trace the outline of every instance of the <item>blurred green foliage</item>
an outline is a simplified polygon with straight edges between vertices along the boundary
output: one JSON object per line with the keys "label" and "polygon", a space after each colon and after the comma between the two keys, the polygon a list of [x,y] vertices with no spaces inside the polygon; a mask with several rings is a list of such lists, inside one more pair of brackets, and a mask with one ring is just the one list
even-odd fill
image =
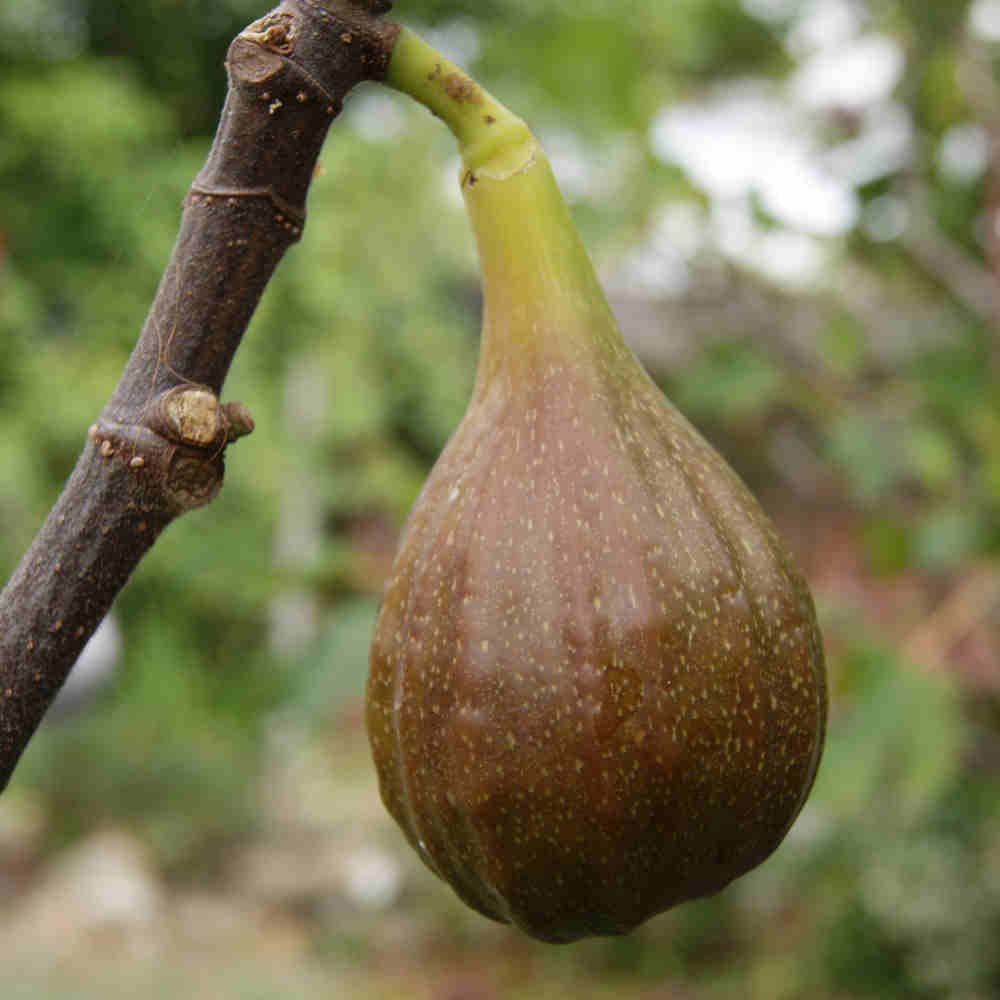
{"label": "blurred green foliage", "polygon": [[[631,938],[532,954],[538,969],[557,977],[575,966],[602,982],[685,982],[711,996],[986,997],[1000,995],[1000,733],[995,662],[991,685],[919,670],[899,642],[900,629],[871,610],[865,587],[907,578],[938,598],[1000,553],[1000,333],[958,292],[952,271],[935,271],[906,238],[875,238],[860,223],[835,243],[821,284],[766,291],[777,337],[750,337],[740,289],[762,280],[711,246],[694,261],[688,316],[715,299],[732,305],[711,337],[687,343],[680,362],[657,369],[670,395],[752,481],[813,568],[823,570],[823,525],[846,533],[853,559],[819,592],[834,685],[829,745],[813,799],[783,850],[761,870],[720,897],[668,914]],[[476,366],[479,300],[475,255],[453,179],[454,147],[439,123],[396,96],[363,86],[332,129],[309,201],[310,224],[265,295],[226,388],[254,411],[258,430],[229,454],[226,486],[216,503],[172,526],[117,601],[125,651],[113,687],[82,717],[39,732],[9,792],[43,803],[52,847],[109,823],[135,828],[178,881],[212,876],[235,843],[259,833],[259,782],[279,723],[318,739],[361,699],[371,620],[398,526],[466,403]],[[0,12],[0,569],[12,569],[57,493],[133,345],[174,238],[182,196],[205,156],[225,90],[222,62],[228,40],[266,7],[252,0],[24,1]],[[615,166],[614,179],[568,187],[585,237],[607,274],[648,238],[662,209],[684,200],[711,211],[696,181],[654,155],[650,126],[661,109],[749,75],[780,82],[796,69],[797,52],[782,41],[805,4],[694,0],[661,4],[599,0],[397,0],[399,18],[430,32],[559,149],[575,149],[594,173]],[[938,150],[949,129],[983,114],[960,80],[974,54],[992,68],[997,47],[968,41],[968,3],[869,2],[864,25],[898,40],[907,60],[896,94],[913,125],[911,162],[859,188],[861,220],[876,199],[924,189],[935,236],[961,248],[969,274],[987,275],[987,172],[958,181],[939,170]],[[477,920],[453,907],[437,917],[448,938],[475,950]],[[312,623],[299,642],[282,640],[275,614],[286,600]],[[652,304],[643,304],[658,342],[683,337]],[[821,132],[851,138],[859,126],[849,115],[831,115]]]}

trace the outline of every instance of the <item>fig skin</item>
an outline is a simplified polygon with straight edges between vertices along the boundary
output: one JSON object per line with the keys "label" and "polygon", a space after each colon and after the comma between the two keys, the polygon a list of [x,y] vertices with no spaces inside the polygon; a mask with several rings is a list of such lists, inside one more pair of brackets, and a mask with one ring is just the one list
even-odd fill
{"label": "fig skin", "polygon": [[822,648],[811,597],[763,512],[732,470],[661,394],[624,342],[545,156],[527,126],[405,28],[401,31],[386,78],[440,115],[460,140],[462,188],[481,259],[484,299],[483,338],[477,381],[467,413],[433,469],[407,520],[376,623],[367,693],[368,733],[384,802],[426,864],[479,912],[551,943],[627,932],[659,911],[718,890],[765,859],[778,846],[805,801],[819,764],[825,726],[826,696]]}
{"label": "fig skin", "polygon": [[487,336],[475,397],[410,513],[376,624],[367,697],[368,730],[384,802],[424,861],[476,910],[551,943],[627,932],[646,919],[685,900],[715,893],[773,853],[800,810],[814,779],[824,739],[826,695],[821,641],[809,592],[757,503],[730,468],[653,385],[624,344],[600,344],[568,361],[555,330],[506,366],[493,364]]}

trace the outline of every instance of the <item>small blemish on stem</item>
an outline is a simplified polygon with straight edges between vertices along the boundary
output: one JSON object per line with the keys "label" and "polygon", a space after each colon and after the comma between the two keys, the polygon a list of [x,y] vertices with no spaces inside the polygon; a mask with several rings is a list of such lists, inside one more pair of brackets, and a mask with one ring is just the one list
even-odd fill
{"label": "small blemish on stem", "polygon": [[446,76],[444,89],[448,96],[457,103],[482,104],[483,98],[480,89],[472,80],[460,73],[453,73]]}

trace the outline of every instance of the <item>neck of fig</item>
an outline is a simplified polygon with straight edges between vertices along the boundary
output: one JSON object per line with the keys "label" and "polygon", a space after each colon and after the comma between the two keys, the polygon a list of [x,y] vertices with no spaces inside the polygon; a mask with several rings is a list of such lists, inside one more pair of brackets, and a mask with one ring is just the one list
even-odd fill
{"label": "neck of fig", "polygon": [[622,341],[617,326],[545,155],[531,136],[515,150],[477,165],[466,164],[462,174],[462,189],[479,250],[484,298],[483,332],[475,396],[501,388],[531,387],[549,369],[617,355]]}
{"label": "neck of fig", "polygon": [[423,39],[405,27],[399,31],[387,70],[386,83],[418,100],[446,123],[457,139],[462,157],[461,185],[478,244],[484,294],[483,342],[475,396],[506,386],[511,389],[537,383],[537,375],[553,367],[618,355],[627,351],[546,157],[527,125]]}

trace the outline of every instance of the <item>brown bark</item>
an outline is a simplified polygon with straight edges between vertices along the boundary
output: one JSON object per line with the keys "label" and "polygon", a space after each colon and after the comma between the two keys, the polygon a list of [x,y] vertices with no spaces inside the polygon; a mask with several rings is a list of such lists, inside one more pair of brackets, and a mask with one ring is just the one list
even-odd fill
{"label": "brown bark", "polygon": [[241,403],[221,404],[218,397],[235,352],[265,286],[286,250],[303,232],[307,192],[326,133],[348,91],[359,82],[383,77],[398,27],[381,17],[392,5],[384,0],[286,0],[233,39],[227,58],[229,91],[209,157],[186,195],[178,238],[140,337],[112,397],[88,433],[85,447],[58,501],[0,596],[0,789],[4,788],[21,754],[78,655],[135,567],[172,519],[211,500],[221,488],[226,445],[253,429],[252,419]]}

